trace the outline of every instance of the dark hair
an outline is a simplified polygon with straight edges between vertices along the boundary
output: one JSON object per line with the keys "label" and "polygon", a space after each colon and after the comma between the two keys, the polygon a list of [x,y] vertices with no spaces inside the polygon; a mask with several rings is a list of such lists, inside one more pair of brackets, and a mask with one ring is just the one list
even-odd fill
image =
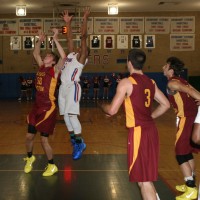
{"label": "dark hair", "polygon": [[183,71],[184,67],[184,63],[179,59],[176,57],[169,57],[166,62],[170,65],[169,68],[169,69],[173,69],[174,70],[174,74],[175,76],[179,76]]}
{"label": "dark hair", "polygon": [[134,68],[135,69],[140,70],[142,69],[144,64],[146,60],[146,55],[142,50],[138,49],[133,49],[129,51],[128,57],[128,61],[130,61]]}
{"label": "dark hair", "polygon": [[56,65],[59,60],[59,57],[56,53],[52,52],[51,53],[53,57],[54,62],[55,60],[55,63]]}

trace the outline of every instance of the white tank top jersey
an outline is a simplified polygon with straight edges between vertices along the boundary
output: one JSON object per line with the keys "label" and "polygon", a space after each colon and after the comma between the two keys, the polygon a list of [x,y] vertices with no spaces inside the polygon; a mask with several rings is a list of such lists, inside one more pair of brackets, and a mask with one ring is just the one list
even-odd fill
{"label": "white tank top jersey", "polygon": [[82,70],[87,63],[88,59],[86,59],[85,65],[82,64],[78,62],[77,57],[78,53],[72,52],[73,53],[69,53],[66,59],[63,69],[61,71],[61,83],[64,85],[69,84],[73,82],[78,82],[80,81],[80,77],[82,72]]}

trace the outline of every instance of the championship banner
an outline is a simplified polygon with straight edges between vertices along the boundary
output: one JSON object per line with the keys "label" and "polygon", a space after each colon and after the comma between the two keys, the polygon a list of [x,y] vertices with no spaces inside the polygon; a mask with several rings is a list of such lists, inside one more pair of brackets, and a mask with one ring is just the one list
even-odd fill
{"label": "championship banner", "polygon": [[0,35],[5,36],[17,35],[18,33],[18,26],[17,19],[1,19],[0,22]]}
{"label": "championship banner", "polygon": [[43,31],[43,19],[39,18],[33,18],[29,19],[24,18],[20,19],[19,20],[19,35],[38,35],[39,32]]}
{"label": "championship banner", "polygon": [[170,18],[168,17],[145,17],[145,33],[150,34],[169,34],[170,30]]}
{"label": "championship banner", "polygon": [[46,35],[51,35],[53,34],[52,31],[53,28],[57,28],[61,34],[62,28],[62,26],[65,26],[65,23],[63,19],[59,18],[53,18],[55,19],[51,18],[45,18],[44,21],[44,31]]}
{"label": "championship banner", "polygon": [[143,34],[144,32],[144,17],[121,17],[120,20],[120,34]]}
{"label": "championship banner", "polygon": [[[72,32],[75,33],[76,33],[80,34],[81,30],[81,27],[83,18],[78,17],[74,17],[72,20],[72,25],[71,23],[72,28]],[[93,18],[91,17],[89,17],[87,23],[87,34],[91,35],[92,33],[93,35]]]}
{"label": "championship banner", "polygon": [[195,34],[171,34],[170,37],[170,50],[173,51],[194,51],[195,49]]}
{"label": "championship banner", "polygon": [[193,16],[189,16],[187,17],[172,17],[171,20],[171,33],[195,33],[195,17]]}
{"label": "championship banner", "polygon": [[97,34],[118,34],[119,32],[119,18],[117,17],[94,17],[94,33]]}

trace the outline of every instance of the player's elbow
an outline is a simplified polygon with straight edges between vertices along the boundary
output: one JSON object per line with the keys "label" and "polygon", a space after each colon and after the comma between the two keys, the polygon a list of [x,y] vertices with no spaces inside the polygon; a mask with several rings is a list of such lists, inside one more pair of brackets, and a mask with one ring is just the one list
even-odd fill
{"label": "player's elbow", "polygon": [[168,100],[165,105],[166,110],[170,109],[170,104]]}
{"label": "player's elbow", "polygon": [[115,109],[110,109],[108,114],[111,116],[113,116],[113,115],[117,114],[117,110]]}

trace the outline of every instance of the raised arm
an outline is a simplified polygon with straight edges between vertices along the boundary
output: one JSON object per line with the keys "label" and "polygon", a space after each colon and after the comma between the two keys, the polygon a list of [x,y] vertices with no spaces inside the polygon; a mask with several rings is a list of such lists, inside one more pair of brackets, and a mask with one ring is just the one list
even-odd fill
{"label": "raised arm", "polygon": [[43,65],[43,63],[40,53],[40,48],[42,43],[45,39],[46,37],[44,33],[42,31],[39,35],[39,38],[35,46],[33,53],[33,55],[39,67]]}
{"label": "raised arm", "polygon": [[83,22],[82,21],[81,32],[81,50],[79,62],[83,64],[85,64],[86,59],[88,56],[87,41],[86,43],[87,35],[87,24],[88,18],[90,14],[90,8],[88,7],[86,7],[84,11]]}
{"label": "raised arm", "polygon": [[58,62],[55,66],[56,72],[59,73],[63,66],[66,58],[66,55],[63,49],[58,40],[58,36],[59,32],[58,29],[54,28],[52,30],[54,34],[53,37],[53,39],[55,43],[59,53],[60,57],[59,61]]}
{"label": "raised arm", "polygon": [[62,14],[62,17],[66,24],[67,30],[67,44],[68,50],[70,53],[74,51],[73,38],[71,27],[71,23],[73,15],[69,16],[68,11],[66,10],[64,10]]}

